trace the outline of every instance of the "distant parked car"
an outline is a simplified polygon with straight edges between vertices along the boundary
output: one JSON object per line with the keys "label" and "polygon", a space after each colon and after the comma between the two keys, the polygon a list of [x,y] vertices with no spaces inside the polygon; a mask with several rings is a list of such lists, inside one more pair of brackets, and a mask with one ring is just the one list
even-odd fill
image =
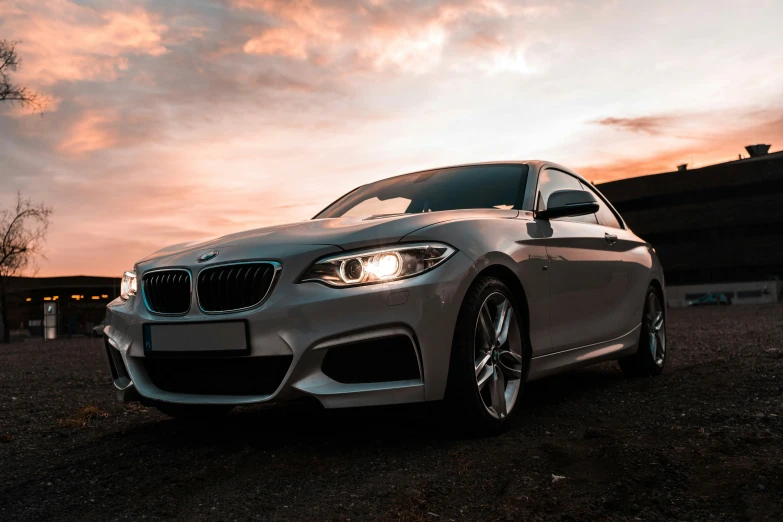
{"label": "distant parked car", "polygon": [[696,299],[688,301],[688,306],[692,307],[695,306],[724,305],[730,305],[732,302],[730,297],[723,293],[710,293],[702,296]]}

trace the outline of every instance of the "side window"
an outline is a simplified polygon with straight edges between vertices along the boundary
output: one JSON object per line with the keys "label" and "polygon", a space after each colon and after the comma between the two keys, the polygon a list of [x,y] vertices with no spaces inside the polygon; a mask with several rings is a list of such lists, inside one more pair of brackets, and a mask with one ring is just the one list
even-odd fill
{"label": "side window", "polygon": [[599,210],[596,214],[599,224],[607,227],[618,228],[618,229],[622,228],[617,218],[608,206],[600,199],[598,200],[599,206]]}
{"label": "side window", "polygon": [[[538,198],[538,209],[546,209],[546,202],[551,194],[556,191],[565,189],[578,190],[586,190],[585,188],[577,178],[557,170],[547,169],[542,172],[539,176],[538,187],[539,194]],[[556,219],[594,224],[598,224],[595,213],[587,215],[571,217],[557,218]]]}
{"label": "side window", "polygon": [[609,208],[603,200],[591,186],[590,188],[594,193],[599,205],[599,210],[596,214],[597,219],[599,224],[603,226],[621,229],[622,227],[619,221],[612,210]]}

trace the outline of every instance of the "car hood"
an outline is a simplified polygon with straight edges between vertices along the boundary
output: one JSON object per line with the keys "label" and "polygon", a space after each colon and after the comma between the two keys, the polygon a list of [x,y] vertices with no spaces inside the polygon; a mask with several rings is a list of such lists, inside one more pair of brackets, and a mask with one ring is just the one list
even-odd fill
{"label": "car hood", "polygon": [[178,244],[160,250],[141,260],[139,265],[167,259],[181,264],[190,259],[194,262],[199,255],[212,250],[243,251],[248,259],[254,257],[254,252],[261,248],[265,257],[280,257],[287,247],[308,245],[317,246],[331,246],[333,250],[341,249],[348,250],[398,242],[405,236],[419,229],[441,222],[462,219],[511,218],[518,216],[518,210],[472,209],[401,215],[373,219],[351,218],[336,218],[320,219],[256,229],[232,234],[221,237]]}

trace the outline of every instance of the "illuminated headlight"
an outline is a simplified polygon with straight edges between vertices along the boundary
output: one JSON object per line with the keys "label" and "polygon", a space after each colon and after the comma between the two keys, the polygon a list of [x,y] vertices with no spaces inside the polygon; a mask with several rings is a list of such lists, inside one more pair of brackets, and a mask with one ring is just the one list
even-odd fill
{"label": "illuminated headlight", "polygon": [[136,295],[137,291],[137,280],[135,272],[125,272],[123,275],[121,285],[121,299],[127,300],[131,296]]}
{"label": "illuminated headlight", "polygon": [[337,287],[344,287],[386,282],[411,277],[432,269],[448,259],[455,251],[452,247],[437,243],[414,244],[363,251],[342,255],[332,256],[318,260],[303,275],[299,282],[314,281]]}

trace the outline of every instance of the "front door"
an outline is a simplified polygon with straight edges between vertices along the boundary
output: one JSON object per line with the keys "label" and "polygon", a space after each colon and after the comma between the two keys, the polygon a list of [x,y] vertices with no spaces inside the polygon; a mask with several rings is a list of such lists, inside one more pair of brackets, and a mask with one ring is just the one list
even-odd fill
{"label": "front door", "polygon": [[[550,331],[551,345],[548,353],[571,349],[613,339],[622,335],[619,331],[624,327],[624,312],[620,310],[627,287],[627,276],[617,244],[616,230],[599,224],[595,214],[582,216],[561,218],[549,220],[537,220],[543,233],[547,253],[550,287]],[[538,187],[539,193],[538,206],[544,205],[551,193],[560,189],[588,190],[579,179],[559,170],[547,169],[540,174]]]}

